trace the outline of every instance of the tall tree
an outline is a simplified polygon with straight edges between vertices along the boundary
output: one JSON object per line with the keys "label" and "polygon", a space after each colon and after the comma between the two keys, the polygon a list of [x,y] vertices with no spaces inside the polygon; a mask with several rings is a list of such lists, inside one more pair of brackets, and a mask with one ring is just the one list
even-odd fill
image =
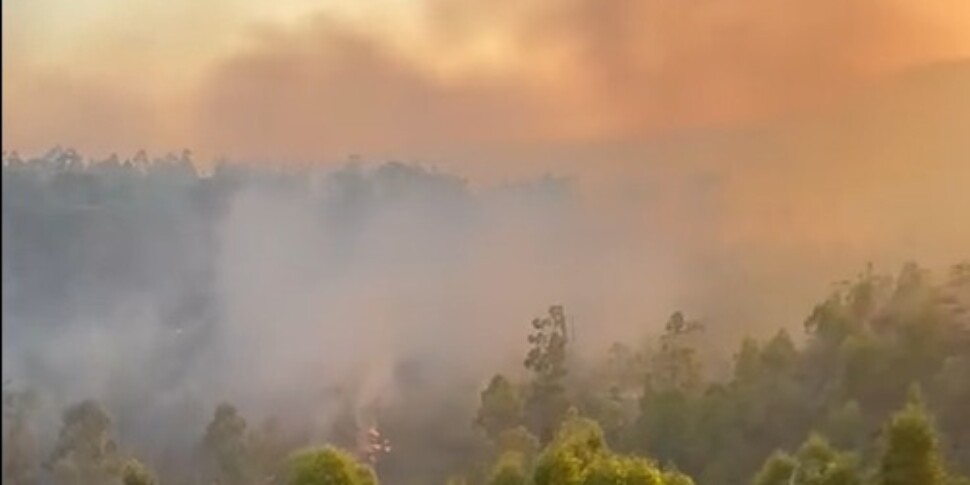
{"label": "tall tree", "polygon": [[563,307],[557,305],[549,308],[547,317],[534,319],[532,323],[533,333],[529,335],[528,341],[531,346],[524,363],[525,367],[533,373],[525,406],[527,421],[531,429],[544,442],[551,440],[569,405],[564,381],[567,375],[566,363],[568,336],[566,317]]}
{"label": "tall tree", "polygon": [[696,441],[695,429],[698,415],[697,411],[703,389],[702,370],[692,338],[702,333],[704,327],[698,322],[686,319],[681,312],[675,312],[667,321],[664,332],[660,338],[660,347],[651,360],[649,370],[640,401],[640,413],[637,429],[641,439],[642,450],[676,463],[679,467],[692,468],[692,463],[696,458]]}
{"label": "tall tree", "polygon": [[942,460],[939,453],[937,433],[932,422],[923,405],[918,388],[913,386],[907,403],[904,408],[892,417],[885,430],[885,442],[879,468],[879,484],[884,485],[941,485],[945,483],[946,476]]}
{"label": "tall tree", "polygon": [[207,427],[202,443],[203,453],[210,466],[209,474],[219,483],[242,485],[249,483],[254,479],[249,448],[247,438],[247,423],[234,406],[225,403],[218,406],[211,421]]}
{"label": "tall tree", "polygon": [[481,402],[475,422],[477,426],[484,430],[487,436],[494,441],[505,431],[518,426],[522,420],[523,404],[517,390],[511,382],[501,374],[496,374],[490,381],[488,386],[481,394]]}
{"label": "tall tree", "polygon": [[105,410],[96,401],[88,400],[71,406],[64,411],[62,418],[62,427],[48,465],[53,470],[55,480],[62,483],[76,485],[102,485],[117,477],[120,466],[116,443],[111,432],[111,421]]}

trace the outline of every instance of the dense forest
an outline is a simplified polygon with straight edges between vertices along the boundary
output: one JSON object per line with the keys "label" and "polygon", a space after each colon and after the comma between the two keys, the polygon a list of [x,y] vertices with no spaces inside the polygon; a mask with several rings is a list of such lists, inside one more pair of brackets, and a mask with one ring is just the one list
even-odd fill
{"label": "dense forest", "polygon": [[[568,301],[532,302],[532,307],[554,306],[503,325],[517,327],[511,353],[490,349],[475,368],[450,369],[452,361],[421,358],[423,349],[462,343],[458,323],[436,327],[408,326],[408,332],[435,332],[389,364],[394,398],[371,392],[353,363],[381,361],[375,335],[386,328],[350,325],[312,330],[283,322],[302,311],[281,300],[280,309],[249,306],[225,295],[250,273],[217,274],[220,260],[235,268],[250,253],[228,250],[218,242],[228,219],[237,218],[247,237],[271,239],[252,212],[266,209],[265,199],[245,198],[255,189],[283,209],[261,217],[276,218],[294,197],[326,231],[308,236],[325,248],[326,262],[292,261],[297,274],[323,272],[361,284],[377,284],[346,261],[377,259],[378,274],[396,261],[371,246],[372,220],[402,222],[387,206],[411,208],[403,223],[417,231],[395,232],[394,241],[409,261],[459,261],[485,210],[460,179],[412,165],[391,162],[368,171],[355,164],[324,173],[219,164],[210,175],[199,174],[188,153],[155,160],[142,153],[128,160],[87,161],[74,151],[57,149],[35,160],[3,155],[3,480],[10,483],[123,484],[414,484],[567,485],[807,484],[955,485],[970,481],[970,262],[932,271],[912,262],[888,273],[870,265],[821,295],[798,328],[780,322],[775,333],[726,342],[712,322],[672,308],[666,321],[644,323],[641,335],[592,352],[580,348],[577,335],[597,332],[597,322],[574,322]],[[503,188],[485,197],[499,205],[533,208],[535,218],[569,225],[570,189],[567,181],[551,178]],[[336,357],[286,362],[287,354],[311,355],[330,332],[365,334],[359,348],[343,349],[363,359]],[[88,348],[104,350],[78,358],[58,335],[85,336]],[[261,267],[259,285],[275,285],[286,279]],[[240,329],[227,323],[251,316],[265,326]],[[302,219],[282,222],[292,234],[302,234]],[[366,298],[346,304],[380,305]],[[252,359],[272,365],[246,367]],[[273,400],[286,386],[287,400]],[[109,375],[95,383],[87,375]]]}

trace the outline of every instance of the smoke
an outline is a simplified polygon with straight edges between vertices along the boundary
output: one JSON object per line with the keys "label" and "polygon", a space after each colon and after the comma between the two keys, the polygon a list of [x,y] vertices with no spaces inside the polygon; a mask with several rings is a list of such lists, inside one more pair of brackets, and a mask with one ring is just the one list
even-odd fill
{"label": "smoke", "polygon": [[481,76],[451,85],[439,80],[394,52],[388,44],[322,18],[303,30],[283,32],[264,41],[256,51],[243,54],[217,67],[202,89],[196,126],[204,146],[215,146],[221,152],[236,156],[305,158],[355,153],[418,156],[421,148],[456,147],[496,140],[506,142],[517,137],[528,139],[540,123],[537,102],[516,80]]}
{"label": "smoke", "polygon": [[321,17],[262,36],[255,47],[214,66],[198,100],[200,145],[238,155],[308,157],[359,153],[460,158],[459,151],[526,143],[552,145],[602,139],[641,139],[699,126],[732,126],[838,101],[875,80],[907,67],[970,55],[970,42],[959,34],[970,22],[970,12],[956,4],[854,1],[846,2],[765,1],[679,2],[653,1],[481,3],[431,2],[422,28],[429,39],[415,47],[390,34]]}
{"label": "smoke", "polygon": [[[36,33],[47,26],[25,7],[3,6],[35,28],[5,28],[4,147],[39,151],[55,140],[101,156],[111,150],[164,149],[186,145],[202,155],[303,160],[334,159],[354,152],[371,156],[445,159],[462,167],[461,155],[483,149],[528,144],[557,147],[570,143],[611,140],[641,140],[701,127],[736,127],[792,112],[841,102],[846,96],[905,69],[970,56],[970,10],[961,0],[902,1],[847,0],[610,1],[570,0],[562,3],[534,0],[523,2],[420,2],[391,20],[378,7],[353,16],[331,9],[279,8],[303,12],[287,21],[230,1],[194,7],[177,2],[164,10],[148,4],[104,12],[76,35],[72,42],[87,49],[69,49],[64,38],[74,31],[61,24],[52,25],[52,40],[41,42]],[[149,42],[132,17],[140,11],[159,21],[160,40]],[[529,165],[534,169],[552,164],[546,160]],[[96,131],[90,126],[112,126],[117,129]]]}
{"label": "smoke", "polygon": [[[51,160],[33,166],[4,168],[5,192],[16,196],[4,200],[4,259],[19,263],[4,274],[4,374],[19,386],[35,388],[47,403],[37,417],[47,442],[55,436],[59,410],[89,396],[103,401],[113,415],[122,442],[155,461],[171,450],[191,450],[200,438],[212,410],[221,401],[233,402],[256,424],[268,417],[280,417],[288,427],[311,431],[315,440],[332,439],[331,429],[349,404],[358,415],[377,403],[418,423],[450,416],[459,436],[472,437],[470,419],[481,380],[497,370],[519,372],[529,321],[552,303],[567,302],[576,320],[586,350],[595,351],[648,316],[646,301],[656,301],[659,314],[664,291],[636,295],[616,290],[630,285],[620,271],[635,271],[642,264],[632,259],[633,245],[618,244],[621,228],[595,221],[581,206],[581,199],[564,181],[540,180],[532,184],[472,190],[458,177],[397,164],[278,175],[266,169],[220,169],[209,179],[193,179],[163,164],[143,175],[101,165],[50,172]],[[655,270],[665,267],[659,247],[636,247],[637,258]],[[652,284],[646,274],[630,274],[647,293]]]}
{"label": "smoke", "polygon": [[[236,403],[255,421],[280,414],[294,427],[309,424],[321,441],[348,404],[358,413],[377,402],[392,409],[412,409],[417,423],[449,408],[452,416],[470,416],[479,385],[492,371],[519,372],[529,321],[552,303],[566,305],[580,356],[599,352],[615,340],[632,341],[656,331],[668,313],[678,308],[703,319],[728,353],[738,337],[796,324],[835,279],[851,274],[869,260],[890,268],[912,257],[936,266],[965,258],[970,235],[957,221],[967,200],[965,161],[970,149],[957,128],[968,111],[962,83],[952,83],[966,68],[945,66],[918,75],[846,111],[751,131],[717,133],[628,147],[614,154],[641,157],[644,165],[616,165],[616,176],[536,179],[509,185],[472,184],[452,174],[398,164],[282,172],[268,167],[221,166],[207,179],[162,162],[143,176],[108,163],[51,171],[47,167],[66,155],[54,151],[45,165],[4,167],[4,260],[4,336],[4,375],[39,389],[48,401],[48,418],[70,402],[93,396],[107,401],[126,437],[153,456],[196,441],[212,408],[223,399]],[[826,156],[855,161],[835,172],[817,173],[816,162]],[[582,146],[563,160],[581,167],[602,151]],[[735,172],[720,168],[723,162],[744,163]],[[671,169],[663,160],[680,160],[684,165]],[[921,171],[910,168],[910,160],[922,160]]]}
{"label": "smoke", "polygon": [[[220,166],[210,179],[160,167],[143,176],[104,164],[87,170],[4,167],[4,375],[45,395],[44,422],[56,427],[56,413],[70,402],[94,396],[107,402],[125,441],[155,457],[197,442],[216,402],[230,400],[255,421],[275,414],[325,440],[348,405],[357,413],[379,401],[417,425],[449,423],[446,439],[460,441],[481,383],[494,371],[520,372],[528,323],[552,304],[564,304],[574,326],[578,354],[599,352],[614,340],[633,341],[654,331],[674,309],[702,319],[727,354],[738,337],[795,325],[835,279],[850,275],[870,260],[887,269],[914,258],[934,267],[967,258],[970,169],[970,72],[969,8],[961,0],[899,1],[836,0],[594,1],[426,2],[409,28],[321,13],[243,31],[216,24],[191,63],[166,48],[137,62],[111,49],[45,62],[4,25],[3,147],[34,151],[56,140],[94,156],[191,145],[199,154],[318,163],[287,174],[273,164]],[[444,171],[400,165],[341,167],[327,162],[361,152],[367,160],[415,159]],[[78,44],[117,45],[89,32]],[[97,23],[117,35],[117,21]]]}

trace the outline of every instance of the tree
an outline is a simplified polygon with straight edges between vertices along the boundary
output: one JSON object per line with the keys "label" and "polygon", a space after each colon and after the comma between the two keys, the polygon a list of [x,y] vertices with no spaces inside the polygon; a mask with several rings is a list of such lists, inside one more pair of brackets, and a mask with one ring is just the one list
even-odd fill
{"label": "tree", "polygon": [[36,479],[35,442],[28,425],[29,414],[35,404],[35,395],[29,391],[10,391],[3,389],[3,479],[4,483],[21,484],[33,483]]}
{"label": "tree", "polygon": [[512,452],[520,454],[526,464],[531,463],[539,448],[538,439],[525,428],[520,426],[502,432],[499,436],[496,443],[500,455],[508,452]]}
{"label": "tree", "polygon": [[664,470],[662,473],[662,481],[663,485],[694,485],[694,481],[691,477],[676,470]]}
{"label": "tree", "polygon": [[608,381],[624,393],[630,390],[638,390],[642,382],[643,376],[647,371],[643,353],[633,349],[623,343],[615,342],[609,347],[606,366],[607,377]]}
{"label": "tree", "polygon": [[214,479],[221,483],[237,485],[248,483],[254,478],[251,468],[250,452],[247,440],[247,423],[234,406],[227,404],[221,404],[216,409],[212,420],[207,427],[202,443],[203,453],[213,467],[210,471]]}
{"label": "tree", "polygon": [[664,334],[660,338],[660,348],[651,360],[650,367],[640,400],[640,413],[637,430],[642,438],[641,447],[655,455],[683,467],[689,467],[694,458],[696,443],[695,429],[698,416],[697,409],[702,396],[703,382],[700,362],[691,338],[703,331],[703,324],[686,319],[681,312],[675,312],[667,321]]}
{"label": "tree", "polygon": [[92,400],[87,400],[67,408],[62,417],[63,424],[56,445],[48,463],[49,468],[53,468],[55,479],[60,482],[74,485],[100,485],[117,476],[119,465],[119,458],[116,444],[111,434],[111,420],[100,404]]}
{"label": "tree", "polygon": [[554,440],[550,443],[539,457],[533,479],[534,485],[582,485],[587,470],[594,460],[608,451],[602,431],[596,422],[579,416],[572,408],[569,414],[556,433]]}
{"label": "tree", "polygon": [[752,485],[789,485],[793,483],[795,475],[798,465],[798,461],[788,453],[777,451],[770,456],[752,480]]}
{"label": "tree", "polygon": [[884,447],[879,468],[879,484],[884,485],[941,485],[945,483],[946,475],[938,448],[938,437],[931,419],[924,408],[918,387],[912,387],[907,405],[893,416],[884,431],[885,437]]}
{"label": "tree", "polygon": [[858,402],[849,400],[837,408],[829,411],[822,422],[823,432],[838,447],[849,449],[860,449],[864,447],[866,434],[866,424]]}
{"label": "tree", "polygon": [[525,469],[525,457],[519,452],[510,451],[502,454],[497,461],[493,468],[488,481],[488,485],[525,485],[528,481]]}
{"label": "tree", "polygon": [[123,485],[157,485],[157,481],[153,474],[143,465],[137,459],[130,459],[122,466],[121,473],[122,481]]}
{"label": "tree", "polygon": [[644,354],[622,343],[616,342],[609,348],[606,360],[600,369],[594,369],[594,373],[589,373],[582,377],[582,386],[578,388],[573,400],[582,409],[584,414],[593,418],[600,424],[611,443],[626,448],[631,438],[630,432],[637,415],[638,405],[648,368]]}
{"label": "tree", "polygon": [[377,481],[371,469],[365,465],[358,462],[349,454],[330,446],[308,450],[298,453],[291,458],[286,483],[290,485],[377,485]]}
{"label": "tree", "polygon": [[663,471],[647,459],[617,454],[610,451],[603,437],[603,433],[596,422],[579,416],[573,408],[564,421],[553,440],[539,458],[533,478],[534,485],[694,485],[690,478],[675,471]]}
{"label": "tree", "polygon": [[745,386],[757,381],[760,376],[763,369],[762,364],[761,352],[757,341],[750,338],[745,338],[742,342],[740,349],[734,358],[734,379],[735,385]]}
{"label": "tree", "polygon": [[582,483],[586,485],[661,485],[665,484],[662,472],[645,459],[610,454],[599,457],[591,464]]}
{"label": "tree", "polygon": [[517,391],[511,382],[500,374],[496,374],[490,381],[488,386],[481,394],[481,402],[476,419],[475,424],[484,430],[487,436],[494,441],[503,432],[513,428],[521,422],[523,405]]}
{"label": "tree", "polygon": [[783,452],[776,452],[770,456],[751,482],[755,485],[858,485],[862,483],[853,456],[833,449],[826,440],[819,435],[813,433],[799,449],[795,457]]}
{"label": "tree", "polygon": [[658,389],[675,390],[686,392],[695,392],[699,390],[702,384],[702,372],[701,365],[697,357],[697,351],[692,343],[691,338],[704,330],[704,326],[697,321],[687,320],[681,312],[676,312],[666,321],[664,334],[660,338],[660,350],[654,357],[650,370],[650,379],[651,385]]}
{"label": "tree", "polygon": [[534,318],[532,325],[534,332],[527,337],[531,347],[523,365],[533,373],[525,406],[527,418],[531,429],[539,436],[542,442],[549,442],[569,405],[564,382],[567,373],[566,364],[568,336],[565,313],[562,306],[550,306],[547,318]]}
{"label": "tree", "polygon": [[801,447],[796,456],[798,463],[796,474],[796,483],[807,485],[857,485],[861,483],[861,479],[856,468],[855,459],[852,455],[839,452],[833,449],[826,440],[819,435],[813,434]]}

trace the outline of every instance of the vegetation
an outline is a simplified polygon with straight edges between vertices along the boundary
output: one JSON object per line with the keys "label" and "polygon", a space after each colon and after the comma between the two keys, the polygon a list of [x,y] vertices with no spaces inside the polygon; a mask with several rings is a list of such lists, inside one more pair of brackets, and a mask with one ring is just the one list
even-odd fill
{"label": "vegetation", "polygon": [[151,472],[143,465],[135,459],[129,459],[123,466],[121,472],[122,485],[157,485],[157,481]]}
{"label": "vegetation", "polygon": [[372,485],[376,483],[376,479],[370,469],[359,463],[349,454],[331,447],[305,451],[298,453],[292,458],[286,483],[290,485]]}
{"label": "vegetation", "polygon": [[884,449],[879,468],[879,480],[882,485],[898,485],[916,483],[931,485],[946,483],[946,473],[938,448],[938,438],[934,428],[922,405],[917,388],[915,388],[904,409],[893,416],[886,427]]}
{"label": "vegetation", "polygon": [[[187,452],[192,458],[172,461],[127,445],[106,405],[87,399],[64,409],[56,438],[43,440],[42,394],[20,385],[3,387],[3,480],[11,483],[124,484],[183,483],[371,485],[378,482],[513,485],[682,485],[699,484],[908,485],[965,484],[970,470],[970,264],[960,262],[940,276],[911,263],[892,276],[869,267],[854,279],[840,284],[809,313],[802,329],[781,329],[766,339],[744,338],[729,363],[704,353],[711,343],[706,324],[673,312],[657,338],[642,344],[627,343],[612,345],[598,362],[574,356],[569,315],[559,304],[531,323],[519,372],[483,373],[480,388],[462,394],[479,405],[450,416],[431,416],[418,427],[407,412],[393,409],[382,419],[380,439],[390,439],[379,456],[359,448],[366,428],[355,408],[339,419],[340,432],[305,434],[269,425],[250,427],[240,410],[229,402],[206,410],[212,418],[189,431],[199,446]],[[110,215],[122,229],[141,213],[164,213],[172,204],[189,203],[202,214],[224,210],[226,188],[248,174],[226,168],[203,180],[184,156],[154,167],[144,159],[106,162],[82,169],[75,153],[60,152],[44,163],[9,159],[4,169],[4,214],[30,230],[75,216],[90,223],[104,223],[90,212]],[[24,230],[4,246],[4,282],[16,271],[19,293],[47,285],[62,289],[79,282],[62,280],[90,271],[87,260],[68,248],[69,238],[51,240],[46,257],[62,257],[64,272],[28,276],[18,266],[41,262],[14,258],[18,267],[7,268],[8,252],[27,242]],[[348,205],[367,193],[366,182],[345,172]],[[157,282],[126,267],[120,281],[150,291]],[[212,307],[173,310],[182,320],[207,319]],[[157,198],[133,205],[128,194],[144,190]],[[119,237],[163,237],[162,232],[120,232]],[[397,166],[394,177],[433,177]],[[196,236],[181,235],[170,238],[176,246]],[[467,435],[446,433],[458,429],[475,430]],[[19,294],[4,292],[5,302]]]}

